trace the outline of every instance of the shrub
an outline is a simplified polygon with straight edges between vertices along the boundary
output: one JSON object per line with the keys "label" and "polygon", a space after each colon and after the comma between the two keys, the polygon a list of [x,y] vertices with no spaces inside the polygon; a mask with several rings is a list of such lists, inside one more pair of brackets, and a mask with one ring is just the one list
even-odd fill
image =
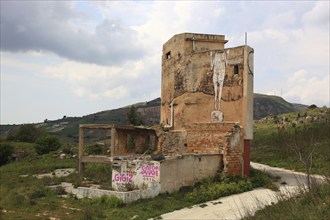
{"label": "shrub", "polygon": [[63,195],[67,194],[65,190],[62,186],[57,186],[54,190],[54,191],[56,195]]}
{"label": "shrub", "polygon": [[35,149],[36,151],[39,155],[46,154],[52,151],[58,150],[61,146],[60,142],[57,137],[51,136],[47,136],[49,135],[42,137],[37,140],[36,142]]}
{"label": "shrub", "polygon": [[66,145],[68,146],[63,147],[62,151],[64,152],[62,153],[73,155],[74,154],[74,150],[73,147],[69,146],[71,145]]}
{"label": "shrub", "polygon": [[113,195],[108,196],[106,195],[102,195],[101,197],[96,199],[95,201],[98,205],[105,206],[107,208],[115,208],[122,207],[123,205],[123,201],[115,196]]}
{"label": "shrub", "polygon": [[13,133],[9,135],[8,135],[7,139],[13,141],[17,141],[33,143],[34,142],[39,138],[45,134],[45,131],[41,128],[39,128],[32,124],[26,124],[22,125]]}
{"label": "shrub", "polygon": [[0,166],[5,164],[9,162],[14,151],[14,147],[12,145],[6,144],[0,144]]}
{"label": "shrub", "polygon": [[30,204],[29,203],[28,198],[21,194],[15,191],[11,192],[4,198],[6,204],[11,207],[18,207],[26,205]]}
{"label": "shrub", "polygon": [[253,188],[252,184],[249,180],[240,178],[241,177],[222,177],[220,181],[221,182],[214,182],[209,178],[202,181],[200,186],[196,188],[191,192],[188,192],[185,197],[186,200],[190,202],[197,203],[201,203],[207,201],[216,199],[220,197],[226,196],[237,193],[240,193],[251,190]]}
{"label": "shrub", "polygon": [[43,187],[36,189],[28,196],[30,199],[31,200],[33,200],[44,197],[46,196],[46,192],[47,190]]}
{"label": "shrub", "polygon": [[314,104],[311,105],[307,108],[310,109],[314,109],[318,107]]}
{"label": "shrub", "polygon": [[103,155],[107,154],[107,146],[103,146],[99,144],[95,143],[97,144],[88,145],[85,149],[85,153],[86,151],[87,155]]}

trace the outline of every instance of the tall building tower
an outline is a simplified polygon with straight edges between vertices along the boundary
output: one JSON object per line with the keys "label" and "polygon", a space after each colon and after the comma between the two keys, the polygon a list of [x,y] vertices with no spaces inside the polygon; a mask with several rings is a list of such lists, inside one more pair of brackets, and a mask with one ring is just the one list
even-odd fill
{"label": "tall building tower", "polygon": [[[249,143],[253,136],[253,63],[254,49],[246,45],[229,48],[225,48],[226,41],[224,35],[218,35],[187,33],[182,33],[174,36],[163,45],[162,66],[161,111],[161,124],[169,130],[168,137],[178,136],[178,146],[168,145],[165,137],[163,149],[178,148],[179,153],[197,153],[201,154],[214,153],[224,153],[225,166],[229,150],[236,149],[236,155],[244,155],[239,158],[240,162],[235,169],[241,166],[241,170],[235,170],[236,174],[243,171],[245,175],[249,175]],[[227,146],[228,138],[222,137],[234,130],[235,125],[240,127],[239,141],[231,148]]]}

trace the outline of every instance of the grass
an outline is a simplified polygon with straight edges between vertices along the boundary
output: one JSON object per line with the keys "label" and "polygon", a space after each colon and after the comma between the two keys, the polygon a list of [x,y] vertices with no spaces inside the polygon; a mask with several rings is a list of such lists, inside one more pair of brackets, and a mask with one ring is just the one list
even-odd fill
{"label": "grass", "polygon": [[[195,188],[191,187],[185,187],[180,191],[171,195],[163,194],[153,199],[144,200],[125,205],[121,203],[118,199],[109,197],[103,197],[95,199],[86,199],[78,200],[74,197],[70,197],[66,199],[57,197],[56,193],[45,187],[23,187],[19,182],[12,191],[5,196],[5,200],[1,204],[1,208],[11,212],[3,213],[3,219],[18,219],[24,216],[29,216],[29,219],[33,219],[38,213],[44,213],[47,217],[51,216],[63,219],[67,219],[71,218],[78,219],[128,219],[137,216],[136,219],[146,219],[156,217],[164,213],[191,206],[197,203],[209,200],[208,193],[209,189],[217,187],[219,188],[217,193],[210,193],[214,199],[219,197],[252,189],[253,185],[264,184],[259,180],[267,179],[263,173],[256,171],[256,177],[251,179],[229,178],[207,179],[198,184]],[[39,185],[43,182],[30,177],[25,177],[24,183],[30,183],[27,185]],[[72,208],[63,214],[62,206]],[[238,188],[243,185],[246,185],[246,189]]]}
{"label": "grass", "polygon": [[224,177],[220,175],[217,175],[213,178],[206,179],[198,183],[193,187],[184,187],[178,192],[171,194],[163,194],[151,199],[141,201],[137,201],[131,204],[125,205],[123,207],[111,209],[107,214],[113,219],[130,219],[135,216],[135,219],[142,219],[157,218],[162,214],[187,207],[190,207],[196,204],[203,203],[212,199],[216,199],[223,196],[229,195],[251,190],[252,188],[267,185],[267,183],[271,182],[270,177],[259,171],[253,169],[251,178],[229,177]]}
{"label": "grass", "polygon": [[129,219],[135,216],[135,219],[143,219],[156,218],[162,214],[186,207],[201,203],[224,196],[250,190],[255,187],[264,186],[271,182],[269,177],[260,171],[252,170],[252,178],[224,177],[219,174],[212,178],[206,179],[198,183],[193,187],[183,187],[180,191],[173,194],[163,194],[151,199],[139,201],[129,204],[124,204],[117,198],[104,196],[96,199],[78,199],[71,195],[67,195],[66,199],[60,196],[64,193],[62,188],[57,188],[53,191],[47,186],[59,184],[64,181],[73,183],[77,186],[89,183],[95,184],[99,184],[104,188],[111,188],[111,170],[108,165],[100,164],[86,164],[84,177],[75,173],[65,177],[48,177],[41,179],[37,179],[32,175],[43,173],[51,172],[56,169],[61,168],[77,168],[77,159],[60,159],[55,152],[39,156],[34,151],[33,144],[14,143],[16,148],[30,153],[29,155],[18,160],[0,167],[0,172],[1,176],[0,181],[0,219],[36,219],[53,217],[63,219]]}
{"label": "grass", "polygon": [[[297,154],[286,144],[292,142],[292,140],[283,140],[283,137],[278,129],[278,124],[274,123],[275,119],[271,119],[267,122],[262,123],[258,122],[254,124],[254,138],[251,144],[251,160],[257,162],[277,167],[283,167],[289,169],[305,172],[305,167],[299,160]],[[330,130],[329,115],[330,113],[328,109],[328,121],[315,122],[310,124],[311,128],[317,137],[317,148],[313,155],[313,166],[312,173],[330,176],[330,153],[329,149],[330,143]],[[275,117],[276,118],[287,118],[288,121],[293,121],[296,119],[298,112],[285,114]],[[306,115],[313,116],[319,115],[321,111],[327,111],[324,109],[313,109],[306,112]],[[299,115],[304,115],[305,112],[300,112]],[[304,137],[307,139],[310,137]]]}
{"label": "grass", "polygon": [[329,219],[330,215],[330,184],[329,182],[319,186],[315,186],[312,191],[300,195],[292,199],[286,200],[282,198],[276,205],[268,206],[263,209],[256,212],[255,215],[244,219],[249,220],[262,220],[266,219],[275,220],[280,219],[287,220],[296,219],[303,220],[318,219],[322,220]]}
{"label": "grass", "polygon": [[[282,167],[299,171],[305,171],[304,165],[300,162],[296,153],[287,145],[282,143],[289,143],[293,140],[284,140],[290,136],[279,135],[278,129],[274,119],[285,118],[289,121],[293,121],[297,118],[298,112],[281,115],[271,118],[267,121],[262,123],[255,123],[254,128],[255,133],[251,148],[251,160],[273,166]],[[277,204],[265,208],[256,212],[254,216],[249,217],[244,219],[254,220],[269,219],[289,219],[287,220],[296,219],[302,220],[317,219],[330,219],[330,183],[329,181],[322,185],[313,185],[310,191],[287,200],[281,197]],[[326,120],[313,122],[309,124],[311,132],[300,139],[309,139],[314,131],[315,141],[317,145],[316,151],[313,154],[313,160],[312,173],[330,176],[330,122],[330,113],[329,109],[321,108],[300,112],[299,115],[319,116],[320,114],[325,112]]]}
{"label": "grass", "polygon": [[[199,182],[193,187],[184,187],[178,192],[171,194],[163,194],[151,199],[139,201],[129,204],[124,204],[118,199],[111,197],[103,197],[95,199],[78,199],[71,195],[64,198],[59,196],[64,193],[62,189],[51,190],[46,186],[58,184],[63,181],[72,182],[77,186],[88,183],[101,184],[103,188],[111,188],[111,170],[109,166],[96,164],[88,164],[85,168],[85,176],[80,176],[76,174],[72,174],[66,177],[37,179],[32,175],[42,173],[51,172],[55,169],[62,168],[77,168],[77,158],[61,159],[57,157],[58,153],[51,153],[40,156],[36,154],[32,144],[20,143],[12,143],[16,149],[24,155],[19,160],[0,167],[0,219],[48,219],[52,217],[63,219],[129,219],[133,218],[140,219],[159,218],[161,214],[197,204],[204,208],[206,201],[264,186],[274,189],[271,179],[263,173],[252,169],[250,178],[224,177],[220,175]],[[274,206],[265,208],[264,215],[257,213],[255,219],[263,219],[267,218],[282,219],[313,219],[314,214],[319,220],[329,216],[330,191],[328,183],[314,190],[311,194],[279,203],[280,207]],[[255,123],[255,138],[251,146],[251,159],[257,162],[303,171],[303,167],[289,149],[278,146],[279,140],[275,123]],[[328,170],[329,156],[329,137],[326,132],[329,127],[322,127],[324,132],[315,154],[314,173],[326,174]],[[67,145],[68,151],[76,146]],[[307,212],[302,215],[298,210],[303,210]],[[295,114],[283,116],[294,118]],[[319,114],[313,110],[310,114]],[[24,178],[20,175],[29,175]]]}

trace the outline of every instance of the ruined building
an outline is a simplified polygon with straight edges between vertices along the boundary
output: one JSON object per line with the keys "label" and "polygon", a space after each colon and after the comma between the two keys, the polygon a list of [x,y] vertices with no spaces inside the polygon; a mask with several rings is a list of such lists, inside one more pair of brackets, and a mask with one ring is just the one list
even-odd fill
{"label": "ruined building", "polygon": [[163,45],[162,68],[161,113],[161,124],[170,130],[160,140],[160,146],[165,154],[172,153],[187,154],[222,154],[224,162],[224,171],[229,174],[242,175],[249,175],[249,142],[253,136],[253,56],[254,50],[248,46],[242,46],[224,49],[226,41],[224,35],[213,35],[185,33],[174,36]]}
{"label": "ruined building", "polygon": [[[124,192],[127,184],[133,185],[140,190],[137,197],[142,198],[152,197],[162,192],[173,192],[185,185],[189,185],[199,180],[213,175],[220,170],[225,174],[230,175],[248,176],[250,166],[249,149],[250,141],[253,137],[253,63],[254,49],[246,45],[230,48],[224,48],[227,41],[224,35],[218,35],[187,33],[182,33],[174,36],[163,45],[162,66],[161,111],[160,121],[162,126],[151,128],[111,125],[80,125],[79,166],[79,172],[83,172],[83,164],[89,162],[110,163],[113,168],[112,177],[113,189]],[[110,155],[101,157],[84,155],[84,129],[106,129],[111,139]],[[157,152],[156,157],[145,156],[147,152]],[[125,198],[120,194],[124,201],[134,200]]]}

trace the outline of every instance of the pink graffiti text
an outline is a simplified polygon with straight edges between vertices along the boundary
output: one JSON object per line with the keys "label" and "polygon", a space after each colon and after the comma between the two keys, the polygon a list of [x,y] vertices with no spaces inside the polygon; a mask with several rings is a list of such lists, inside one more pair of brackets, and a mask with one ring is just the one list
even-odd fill
{"label": "pink graffiti text", "polygon": [[134,174],[130,173],[124,173],[122,174],[118,173],[114,175],[114,182],[120,182],[124,183],[133,182],[133,179],[132,181]]}
{"label": "pink graffiti text", "polygon": [[159,171],[158,173],[159,169],[158,166],[150,165],[144,165],[146,166],[142,166],[141,169],[140,174],[144,177],[153,178],[158,177],[159,173]]}

